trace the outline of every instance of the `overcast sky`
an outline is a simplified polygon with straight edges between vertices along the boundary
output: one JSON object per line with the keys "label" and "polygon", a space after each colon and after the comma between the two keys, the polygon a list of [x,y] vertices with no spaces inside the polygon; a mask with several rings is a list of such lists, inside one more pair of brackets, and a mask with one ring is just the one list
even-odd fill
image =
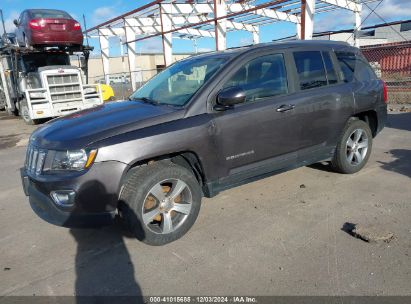
{"label": "overcast sky", "polygon": [[[5,19],[7,31],[11,32],[14,30],[13,19],[17,18],[21,11],[28,8],[52,8],[65,10],[69,13],[76,19],[82,22],[82,16],[85,15],[88,27],[98,24],[151,1],[145,0],[132,1],[124,0],[101,0],[97,1],[89,0],[36,0],[32,1],[22,0],[1,0],[0,6],[3,11]],[[369,8],[364,5],[362,15],[363,25],[371,25],[384,22],[383,19],[389,22],[391,21],[411,19],[411,0],[383,0],[376,10],[377,14],[373,13],[370,16],[370,9],[373,9],[380,1],[368,4]],[[354,17],[351,12],[341,9],[341,10],[315,15],[315,27],[315,32],[351,28],[354,26]],[[260,27],[261,39],[261,43],[288,36],[295,35],[296,31],[296,25],[286,22],[279,22],[269,25]],[[228,47],[250,44],[252,40],[251,34],[243,31],[236,31],[227,34],[227,43]],[[158,38],[153,38],[137,43],[137,50],[143,52],[161,52],[161,44]],[[192,52],[194,49],[193,42],[189,40],[173,39],[173,48],[175,52]],[[215,46],[213,39],[202,38],[198,40],[198,47],[200,51],[209,50],[213,50]],[[110,51],[110,55],[119,55],[119,41],[112,41]],[[98,43],[94,38],[89,42],[98,49]],[[255,3],[268,2],[260,0]]]}

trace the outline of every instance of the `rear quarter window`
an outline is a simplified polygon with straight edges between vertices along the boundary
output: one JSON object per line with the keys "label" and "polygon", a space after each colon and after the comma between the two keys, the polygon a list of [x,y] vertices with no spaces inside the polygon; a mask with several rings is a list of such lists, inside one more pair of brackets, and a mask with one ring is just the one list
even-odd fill
{"label": "rear quarter window", "polygon": [[342,75],[341,75],[344,82],[351,82],[355,80],[360,81],[369,81],[373,80],[377,78],[375,73],[367,61],[362,55],[356,54],[352,52],[336,52],[336,56],[340,66]]}

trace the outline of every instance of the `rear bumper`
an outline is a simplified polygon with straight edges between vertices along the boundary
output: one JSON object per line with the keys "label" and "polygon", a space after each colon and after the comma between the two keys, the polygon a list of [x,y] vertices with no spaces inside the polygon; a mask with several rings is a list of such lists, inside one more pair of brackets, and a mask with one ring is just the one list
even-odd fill
{"label": "rear bumper", "polygon": [[32,45],[68,45],[66,46],[75,45],[83,45],[83,33],[77,33],[55,32],[57,33],[49,32],[34,32],[34,30],[31,34],[31,41],[30,41]]}
{"label": "rear bumper", "polygon": [[376,133],[373,135],[375,136],[386,126],[387,120],[387,105],[385,104],[381,106],[380,106],[376,109],[377,117],[377,121],[378,123]]}
{"label": "rear bumper", "polygon": [[[40,181],[29,176],[24,168],[20,169],[22,184],[25,194],[28,196],[30,205],[34,212],[45,221],[55,225],[66,227],[97,227],[111,224],[115,216],[118,199],[118,193],[122,175],[125,168],[124,164],[116,162],[95,163],[91,170],[80,176],[74,176],[42,177]],[[62,207],[56,204],[50,196],[50,191],[69,189],[75,191],[75,200],[73,207]]]}

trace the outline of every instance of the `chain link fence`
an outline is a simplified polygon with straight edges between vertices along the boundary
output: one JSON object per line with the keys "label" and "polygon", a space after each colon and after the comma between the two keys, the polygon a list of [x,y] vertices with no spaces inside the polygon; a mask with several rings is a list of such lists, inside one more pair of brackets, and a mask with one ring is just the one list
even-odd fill
{"label": "chain link fence", "polygon": [[397,103],[402,104],[407,103],[411,103],[411,41],[405,41],[403,42],[389,43],[378,45],[360,47],[362,52],[376,72],[379,77],[387,83],[388,97],[389,103]]}
{"label": "chain link fence", "polygon": [[129,72],[112,73],[105,75],[92,76],[88,78],[89,84],[108,84],[113,90],[114,96],[109,100],[124,100],[128,98],[133,92],[132,81],[135,81],[135,88],[138,89],[143,85],[156,74],[162,70],[160,69],[151,69],[147,70],[139,70],[131,73]]}

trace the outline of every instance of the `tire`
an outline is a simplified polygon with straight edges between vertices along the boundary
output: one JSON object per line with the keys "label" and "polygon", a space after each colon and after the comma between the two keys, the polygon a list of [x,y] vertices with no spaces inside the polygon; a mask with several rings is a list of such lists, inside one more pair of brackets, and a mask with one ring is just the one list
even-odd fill
{"label": "tire", "polygon": [[23,98],[20,102],[20,106],[19,111],[21,117],[22,117],[26,124],[31,125],[35,125],[37,124],[37,120],[35,120],[30,117],[28,105],[26,100],[24,99]]}
{"label": "tire", "polygon": [[[187,169],[175,164],[170,161],[160,161],[149,165],[145,165],[132,170],[126,175],[120,197],[119,208],[120,219],[137,239],[147,244],[157,246],[164,245],[180,238],[187,233],[194,223],[198,215],[200,209],[202,193],[199,183],[193,174]],[[177,195],[173,195],[175,190]]]}
{"label": "tire", "polygon": [[350,119],[348,122],[342,133],[342,135],[337,145],[331,164],[335,171],[346,174],[352,174],[361,170],[367,162],[371,154],[373,137],[369,125],[364,121],[356,119]]}

